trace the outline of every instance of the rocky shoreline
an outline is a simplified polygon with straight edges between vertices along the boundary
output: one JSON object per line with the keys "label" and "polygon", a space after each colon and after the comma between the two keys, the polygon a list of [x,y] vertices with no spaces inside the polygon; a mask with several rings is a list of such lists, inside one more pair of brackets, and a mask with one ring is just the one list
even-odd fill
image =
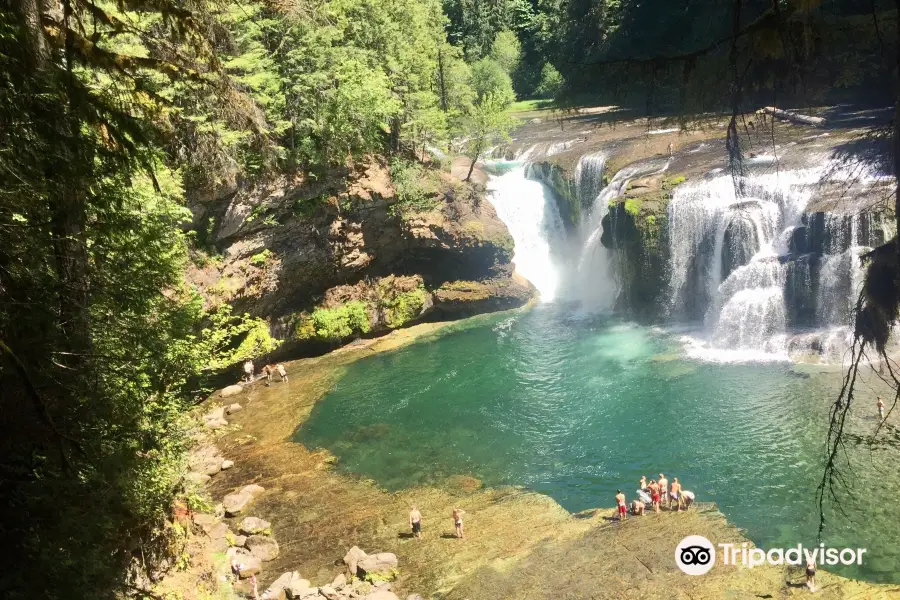
{"label": "rocky shoreline", "polygon": [[[598,509],[573,515],[545,496],[519,488],[485,488],[470,474],[460,473],[438,486],[417,487],[395,493],[384,492],[373,482],[334,471],[335,458],[325,451],[309,449],[290,440],[293,433],[350,362],[468,325],[424,324],[350,346],[324,356],[290,363],[290,384],[249,385],[233,396],[214,395],[203,408],[205,425],[192,461],[194,473],[210,477],[201,487],[223,506],[192,518],[198,541],[188,568],[168,575],[156,589],[160,592],[178,592],[184,599],[206,597],[198,590],[214,586],[225,597],[253,597],[249,579],[231,575],[231,558],[251,565],[246,574],[258,567],[259,593],[267,597],[407,599],[645,598],[659,593],[697,599],[785,597],[808,593],[802,583],[802,572],[791,568],[759,567],[752,570],[717,566],[705,577],[689,577],[678,571],[672,556],[674,547],[687,534],[704,535],[715,543],[748,541],[713,505],[700,503],[687,513],[665,513],[615,522],[613,509]],[[820,572],[818,598],[891,598],[900,592],[897,586],[874,585]],[[455,540],[449,518],[451,507],[463,506],[468,514],[466,540]],[[424,515],[424,534],[421,540],[408,537],[407,512],[416,503]],[[372,569],[366,562],[360,577],[360,558],[378,564]],[[364,556],[360,548],[379,551]]]}

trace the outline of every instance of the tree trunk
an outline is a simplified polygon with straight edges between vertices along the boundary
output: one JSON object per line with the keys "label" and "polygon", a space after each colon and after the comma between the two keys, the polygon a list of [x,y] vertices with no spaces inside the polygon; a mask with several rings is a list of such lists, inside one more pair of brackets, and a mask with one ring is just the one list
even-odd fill
{"label": "tree trunk", "polygon": [[469,182],[475,166],[477,162],[480,152],[475,154],[470,165],[470,167],[467,176],[464,181]]}
{"label": "tree trunk", "polygon": [[816,126],[824,124],[825,119],[820,117],[813,117],[795,113],[776,108],[776,107],[769,106],[761,109],[756,113],[764,113],[772,115],[773,117],[799,124],[812,125]]}
{"label": "tree trunk", "polygon": [[440,48],[438,54],[438,67],[441,107],[443,112],[447,112],[448,110],[446,87],[444,66],[443,57],[443,48]]}

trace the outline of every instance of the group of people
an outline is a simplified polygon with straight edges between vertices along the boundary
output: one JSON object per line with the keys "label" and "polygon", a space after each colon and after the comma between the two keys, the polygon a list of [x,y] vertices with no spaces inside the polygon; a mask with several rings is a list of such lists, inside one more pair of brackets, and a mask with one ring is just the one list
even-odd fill
{"label": "group of people", "polygon": [[[279,364],[272,365],[265,365],[262,370],[262,374],[266,376],[267,382],[271,382],[273,377],[276,373],[280,376],[280,380],[284,382],[288,381],[287,371],[283,364]],[[252,360],[247,360],[243,366],[245,376],[244,379],[248,382],[252,382],[255,375],[255,367]]]}
{"label": "group of people", "polygon": [[[649,505],[655,512],[659,512],[664,501],[667,509],[671,509],[674,502],[678,512],[686,510],[693,504],[695,497],[694,493],[683,489],[677,477],[670,482],[661,472],[658,479],[647,481],[646,477],[642,476],[639,483],[638,497],[630,503],[630,511],[632,515],[644,515]],[[626,520],[629,510],[625,494],[619,489],[615,495],[619,520]]]}
{"label": "group of people", "polygon": [[[414,504],[409,512],[409,524],[414,538],[420,538],[422,529],[422,514]],[[462,540],[464,537],[463,522],[462,518],[466,511],[462,509],[454,507],[451,514],[457,538]]]}

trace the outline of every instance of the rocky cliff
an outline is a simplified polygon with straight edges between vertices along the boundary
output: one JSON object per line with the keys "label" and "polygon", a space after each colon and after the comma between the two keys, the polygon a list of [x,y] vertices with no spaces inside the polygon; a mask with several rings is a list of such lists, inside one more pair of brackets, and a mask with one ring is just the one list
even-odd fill
{"label": "rocky cliff", "polygon": [[434,168],[422,171],[430,182],[427,194],[417,203],[404,202],[393,186],[388,166],[376,158],[352,171],[317,180],[285,177],[252,186],[232,186],[218,194],[197,195],[190,204],[199,248],[188,274],[189,281],[199,286],[208,303],[229,302],[239,311],[267,319],[274,336],[295,341],[294,349],[301,353],[326,349],[348,338],[390,330],[420,319],[436,320],[520,306],[534,295],[530,284],[512,275],[513,240],[486,198],[483,186],[465,184]]}

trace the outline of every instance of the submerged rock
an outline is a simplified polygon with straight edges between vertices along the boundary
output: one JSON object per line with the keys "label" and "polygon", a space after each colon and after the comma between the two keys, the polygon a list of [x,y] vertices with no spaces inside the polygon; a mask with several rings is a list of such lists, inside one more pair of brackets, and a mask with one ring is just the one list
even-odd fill
{"label": "submerged rock", "polygon": [[235,396],[241,394],[244,390],[244,386],[237,384],[225,387],[217,393],[222,398],[227,398]]}
{"label": "submerged rock", "polygon": [[241,405],[237,403],[233,403],[226,408],[225,413],[225,414],[230,415],[239,411],[243,409]]}
{"label": "submerged rock", "polygon": [[380,589],[372,592],[364,596],[364,600],[399,600],[398,596],[389,590],[384,590]]}
{"label": "submerged rock", "polygon": [[193,484],[197,486],[201,486],[208,482],[211,478],[208,474],[204,473],[194,472],[190,472],[185,478],[186,481]]}
{"label": "submerged rock", "polygon": [[221,465],[221,470],[226,470],[232,468],[234,465],[234,461],[230,460],[224,460]]}

